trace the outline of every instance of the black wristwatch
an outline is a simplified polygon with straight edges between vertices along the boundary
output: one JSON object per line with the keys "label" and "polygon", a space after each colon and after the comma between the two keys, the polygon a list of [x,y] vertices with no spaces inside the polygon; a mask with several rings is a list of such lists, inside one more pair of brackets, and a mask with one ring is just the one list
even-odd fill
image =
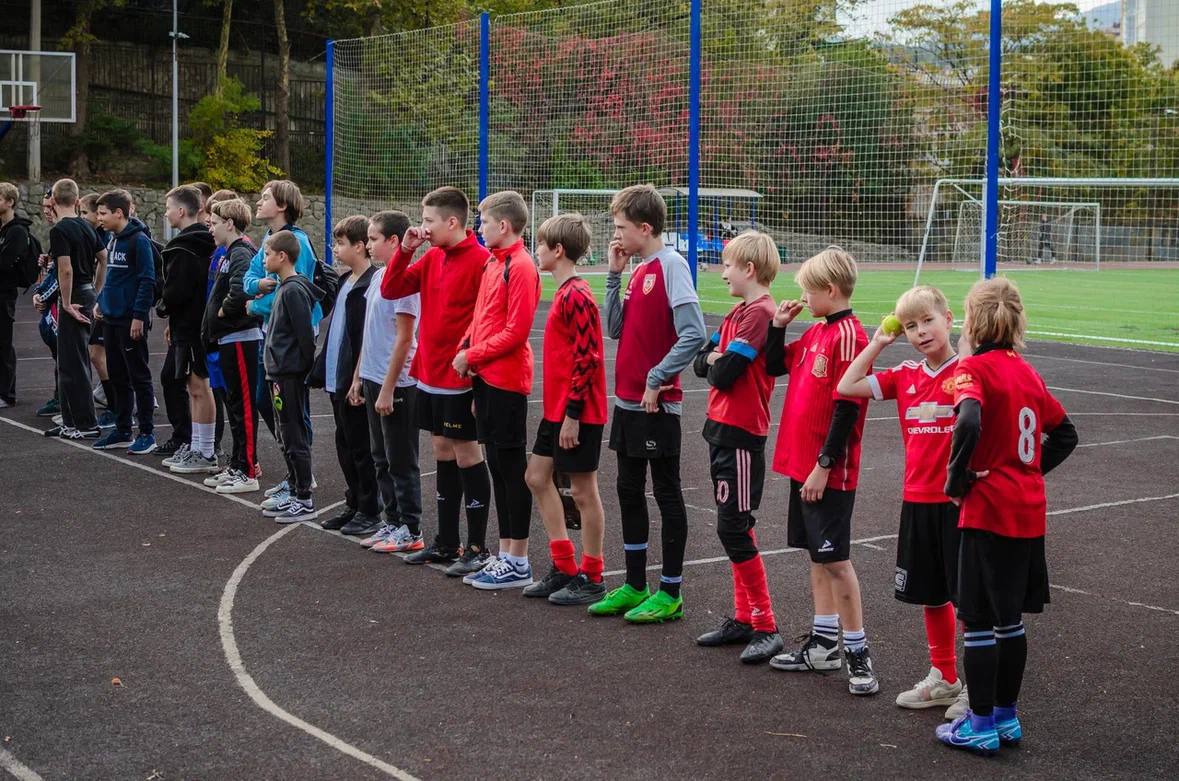
{"label": "black wristwatch", "polygon": [[831,469],[835,463],[835,458],[827,454],[820,454],[817,461],[819,467],[826,469]]}

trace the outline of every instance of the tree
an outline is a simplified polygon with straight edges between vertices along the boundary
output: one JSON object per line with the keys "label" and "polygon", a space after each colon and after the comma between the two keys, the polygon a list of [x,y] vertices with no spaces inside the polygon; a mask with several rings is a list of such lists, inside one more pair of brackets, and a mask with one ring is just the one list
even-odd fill
{"label": "tree", "polygon": [[279,62],[279,79],[275,97],[275,136],[277,164],[284,171],[290,171],[289,123],[290,71],[290,44],[286,24],[284,0],[274,0],[275,24]]}
{"label": "tree", "polygon": [[79,141],[85,133],[88,115],[91,46],[96,37],[92,31],[93,16],[104,7],[121,6],[125,0],[80,0],[75,9],[74,22],[60,41],[60,49],[73,50],[75,54],[76,104],[75,122],[70,128],[70,134],[75,143],[69,164],[69,173],[76,178],[86,178],[91,174],[86,145]]}
{"label": "tree", "polygon": [[228,60],[233,4],[233,0],[222,0],[222,16],[219,43],[217,55],[217,92],[223,92],[228,75]]}

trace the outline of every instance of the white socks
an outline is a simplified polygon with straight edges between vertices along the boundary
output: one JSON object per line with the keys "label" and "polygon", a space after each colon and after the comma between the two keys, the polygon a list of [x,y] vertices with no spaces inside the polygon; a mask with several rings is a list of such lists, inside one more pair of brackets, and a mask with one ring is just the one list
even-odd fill
{"label": "white socks", "polygon": [[206,458],[212,458],[214,454],[214,444],[216,423],[198,423],[194,422],[192,425],[192,439],[191,448]]}

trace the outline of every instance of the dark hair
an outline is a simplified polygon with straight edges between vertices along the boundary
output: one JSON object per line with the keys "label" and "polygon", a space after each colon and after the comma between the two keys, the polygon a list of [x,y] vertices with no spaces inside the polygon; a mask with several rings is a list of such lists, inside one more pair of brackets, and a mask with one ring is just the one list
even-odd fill
{"label": "dark hair", "polygon": [[375,226],[382,236],[387,239],[395,236],[402,241],[410,225],[410,218],[404,212],[393,210],[384,210],[374,214],[370,219],[370,223]]}
{"label": "dark hair", "polygon": [[201,211],[203,201],[200,190],[195,186],[191,185],[183,185],[169,191],[166,196],[166,200],[173,200],[186,211],[187,216],[194,217]]}
{"label": "dark hair", "polygon": [[368,218],[361,215],[353,215],[341,219],[335,225],[332,232],[333,238],[345,238],[350,244],[361,243],[367,243]]}
{"label": "dark hair", "polygon": [[188,186],[194,187],[200,193],[202,206],[213,194],[213,189],[209,184],[202,181],[196,181],[188,184]]}
{"label": "dark hair", "polygon": [[292,264],[297,262],[300,252],[300,248],[298,240],[291,231],[283,230],[275,233],[268,238],[267,244],[273,253],[282,252],[287,254]]}
{"label": "dark hair", "polygon": [[219,189],[204,199],[207,208],[212,203],[220,202],[239,198],[238,194],[234,191],[230,189]]}
{"label": "dark hair", "polygon": [[104,193],[97,198],[96,207],[105,206],[112,214],[116,211],[122,211],[125,219],[129,219],[132,202],[132,197],[126,190],[120,189],[116,189]]}
{"label": "dark hair", "polygon": [[582,215],[575,213],[567,213],[547,218],[537,230],[536,239],[551,249],[555,249],[559,245],[564,248],[566,258],[575,263],[582,259],[589,250],[592,239],[589,227]]}
{"label": "dark hair", "polygon": [[630,186],[620,191],[614,196],[610,209],[612,215],[620,214],[627,220],[635,225],[648,224],[651,228],[652,234],[657,236],[662,234],[666,220],[666,202],[654,187],[648,184]]}
{"label": "dark hair", "polygon": [[465,227],[469,218],[470,206],[469,199],[463,191],[453,186],[443,186],[432,191],[423,198],[422,207],[432,207],[437,209],[446,217],[453,216]]}

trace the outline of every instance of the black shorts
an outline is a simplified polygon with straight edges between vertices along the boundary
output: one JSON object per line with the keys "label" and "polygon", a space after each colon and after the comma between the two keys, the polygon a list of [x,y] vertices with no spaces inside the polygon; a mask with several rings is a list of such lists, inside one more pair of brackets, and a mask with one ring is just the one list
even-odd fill
{"label": "black shorts", "polygon": [[206,379],[210,376],[207,364],[207,354],[205,345],[188,343],[180,341],[174,341],[173,346],[174,350],[175,372],[173,377],[177,380],[186,380],[191,374]]}
{"label": "black shorts", "polygon": [[1042,613],[1044,605],[1050,602],[1048,571],[1045,555],[1044,538],[1012,538],[974,529],[961,529],[960,536],[958,586],[958,616],[967,626],[984,627],[1009,626],[1020,622],[1023,613]]}
{"label": "black shorts", "polygon": [[105,347],[105,338],[104,329],[101,325],[101,320],[92,329],[88,342],[88,344],[92,346],[96,345]]}
{"label": "black shorts", "polygon": [[628,410],[615,406],[608,447],[623,456],[651,459],[678,456],[681,448],[682,432],[680,415],[662,411],[655,413]]}
{"label": "black shorts", "polygon": [[503,448],[518,448],[525,447],[527,443],[527,428],[528,400],[526,395],[505,390],[490,385],[478,378],[474,378],[472,390],[475,408],[475,419],[477,435],[480,442]]}
{"label": "black shorts", "polygon": [[709,443],[710,475],[713,483],[715,500],[720,517],[734,517],[757,510],[760,506],[763,491],[765,474],[765,461],[764,450],[751,450],[720,446]]}
{"label": "black shorts", "polygon": [[561,424],[541,419],[532,450],[533,455],[552,458],[554,471],[558,473],[575,474],[595,472],[599,467],[601,447],[604,430],[604,424],[590,424],[582,423],[579,430],[578,445],[572,449],[562,449],[558,444]]}
{"label": "black shorts", "polygon": [[902,505],[897,547],[894,593],[896,599],[907,603],[934,607],[956,601],[959,540],[960,536],[958,528],[959,508],[951,502],[935,503],[920,503],[904,501]]}
{"label": "black shorts", "polygon": [[459,394],[441,394],[429,392],[419,388],[417,407],[419,428],[430,432],[435,436],[464,441],[475,441],[477,437],[475,420],[471,409],[473,395],[469,390]]}
{"label": "black shorts", "polygon": [[850,560],[851,518],[855,500],[855,490],[845,491],[826,488],[820,501],[815,503],[802,502],[800,491],[803,482],[791,479],[787,531],[787,543],[790,547],[807,549],[814,563],[832,563]]}

